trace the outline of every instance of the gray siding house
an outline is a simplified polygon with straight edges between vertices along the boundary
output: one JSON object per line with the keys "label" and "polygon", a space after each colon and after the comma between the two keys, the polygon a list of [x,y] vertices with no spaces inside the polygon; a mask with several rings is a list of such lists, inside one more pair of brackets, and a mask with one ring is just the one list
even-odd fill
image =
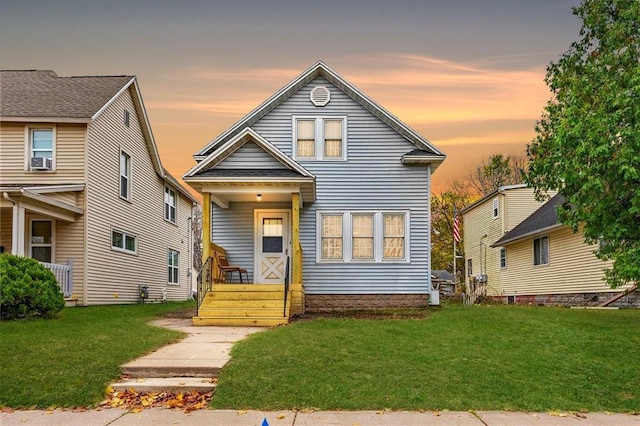
{"label": "gray siding house", "polygon": [[[444,153],[377,104],[322,62],[318,62],[196,153],[197,164],[182,178],[203,195],[205,259],[211,258],[210,284],[201,283],[201,309],[194,323],[238,323],[229,318],[235,314],[250,316],[248,312],[221,312],[206,304],[214,303],[216,291],[244,291],[269,290],[284,301],[277,323],[286,322],[289,315],[308,311],[336,309],[426,305],[431,288],[430,277],[430,185],[432,173],[445,158]],[[219,254],[225,254],[229,263],[247,270],[249,284],[228,288],[223,282],[239,282],[238,274],[217,273],[216,259]]]}

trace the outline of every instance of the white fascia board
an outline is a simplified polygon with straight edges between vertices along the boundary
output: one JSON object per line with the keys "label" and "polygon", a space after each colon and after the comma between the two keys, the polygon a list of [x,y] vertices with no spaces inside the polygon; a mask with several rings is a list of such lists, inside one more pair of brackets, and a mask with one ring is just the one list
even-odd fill
{"label": "white fascia board", "polygon": [[300,193],[300,186],[224,186],[217,186],[203,189],[203,192],[219,194],[248,194],[259,193],[282,194]]}
{"label": "white fascia board", "polygon": [[[245,137],[250,137],[241,144],[243,145],[251,140],[287,167],[296,171],[304,176],[312,178],[315,177],[310,172],[286,155],[276,147],[252,129],[248,127],[235,136],[209,155],[203,160],[183,175],[183,179],[186,181],[188,177],[194,177],[193,175],[199,172],[212,163],[217,160],[221,161],[228,157],[232,152],[226,153],[237,144],[241,143]],[[202,177],[197,180],[203,180],[207,178]]]}
{"label": "white fascia board", "polygon": [[91,117],[90,121],[92,122],[96,120],[118,97],[128,89],[130,85],[134,82],[135,78],[134,76],[130,81],[126,84],[108,101]]}
{"label": "white fascia board", "polygon": [[39,186],[34,186],[26,188],[28,191],[33,192],[40,194],[48,193],[71,192],[79,192],[85,190],[85,184],[73,184],[71,185],[59,185],[43,186],[37,187]]}
{"label": "white fascia board", "polygon": [[293,178],[289,177],[285,179],[278,177],[247,177],[243,178],[231,177],[214,177],[211,176],[207,177],[194,177],[192,178],[186,177],[185,181],[189,182],[191,181],[201,183],[277,183],[290,184],[305,183],[313,183],[316,179],[308,177]]}
{"label": "white fascia board", "polygon": [[20,191],[22,195],[26,198],[56,207],[63,210],[77,214],[84,214],[84,209],[74,206],[70,204],[53,199],[49,197],[28,191],[24,189]]}

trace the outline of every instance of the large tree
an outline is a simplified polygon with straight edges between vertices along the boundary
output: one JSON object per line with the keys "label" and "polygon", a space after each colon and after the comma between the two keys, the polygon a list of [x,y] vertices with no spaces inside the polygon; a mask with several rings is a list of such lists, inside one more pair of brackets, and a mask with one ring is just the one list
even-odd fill
{"label": "large tree", "polygon": [[545,80],[553,95],[545,108],[542,117],[536,126],[536,136],[529,146],[528,182],[535,188],[540,198],[546,190],[556,189],[568,200],[558,211],[560,220],[577,231],[581,227],[587,243],[601,242],[597,255],[604,260],[613,260],[613,267],[606,272],[607,281],[614,287],[625,283],[638,281],[640,277],[640,0],[586,0],[578,7],[574,7],[572,12],[583,20],[579,40],[573,43],[557,62],[548,66]]}
{"label": "large tree", "polygon": [[485,195],[505,185],[519,184],[524,182],[524,172],[526,160],[526,156],[523,151],[522,155],[504,155],[500,153],[494,154],[487,159],[483,159],[481,163],[473,170],[469,172],[468,179],[472,187],[481,194]]}

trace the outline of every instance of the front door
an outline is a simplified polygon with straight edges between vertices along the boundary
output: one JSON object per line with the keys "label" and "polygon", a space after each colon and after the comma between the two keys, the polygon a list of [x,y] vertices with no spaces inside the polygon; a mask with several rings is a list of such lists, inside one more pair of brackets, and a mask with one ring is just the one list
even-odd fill
{"label": "front door", "polygon": [[255,249],[254,282],[262,284],[283,284],[285,279],[287,257],[290,252],[289,247],[290,243],[289,238],[289,211],[285,210],[256,210],[255,215]]}

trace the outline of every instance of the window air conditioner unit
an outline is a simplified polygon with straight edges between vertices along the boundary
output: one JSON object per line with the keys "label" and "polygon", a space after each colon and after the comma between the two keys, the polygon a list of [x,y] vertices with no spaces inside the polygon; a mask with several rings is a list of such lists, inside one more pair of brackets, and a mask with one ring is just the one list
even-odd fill
{"label": "window air conditioner unit", "polygon": [[31,160],[31,169],[34,170],[51,170],[52,168],[52,160],[48,158],[42,157],[32,157]]}

